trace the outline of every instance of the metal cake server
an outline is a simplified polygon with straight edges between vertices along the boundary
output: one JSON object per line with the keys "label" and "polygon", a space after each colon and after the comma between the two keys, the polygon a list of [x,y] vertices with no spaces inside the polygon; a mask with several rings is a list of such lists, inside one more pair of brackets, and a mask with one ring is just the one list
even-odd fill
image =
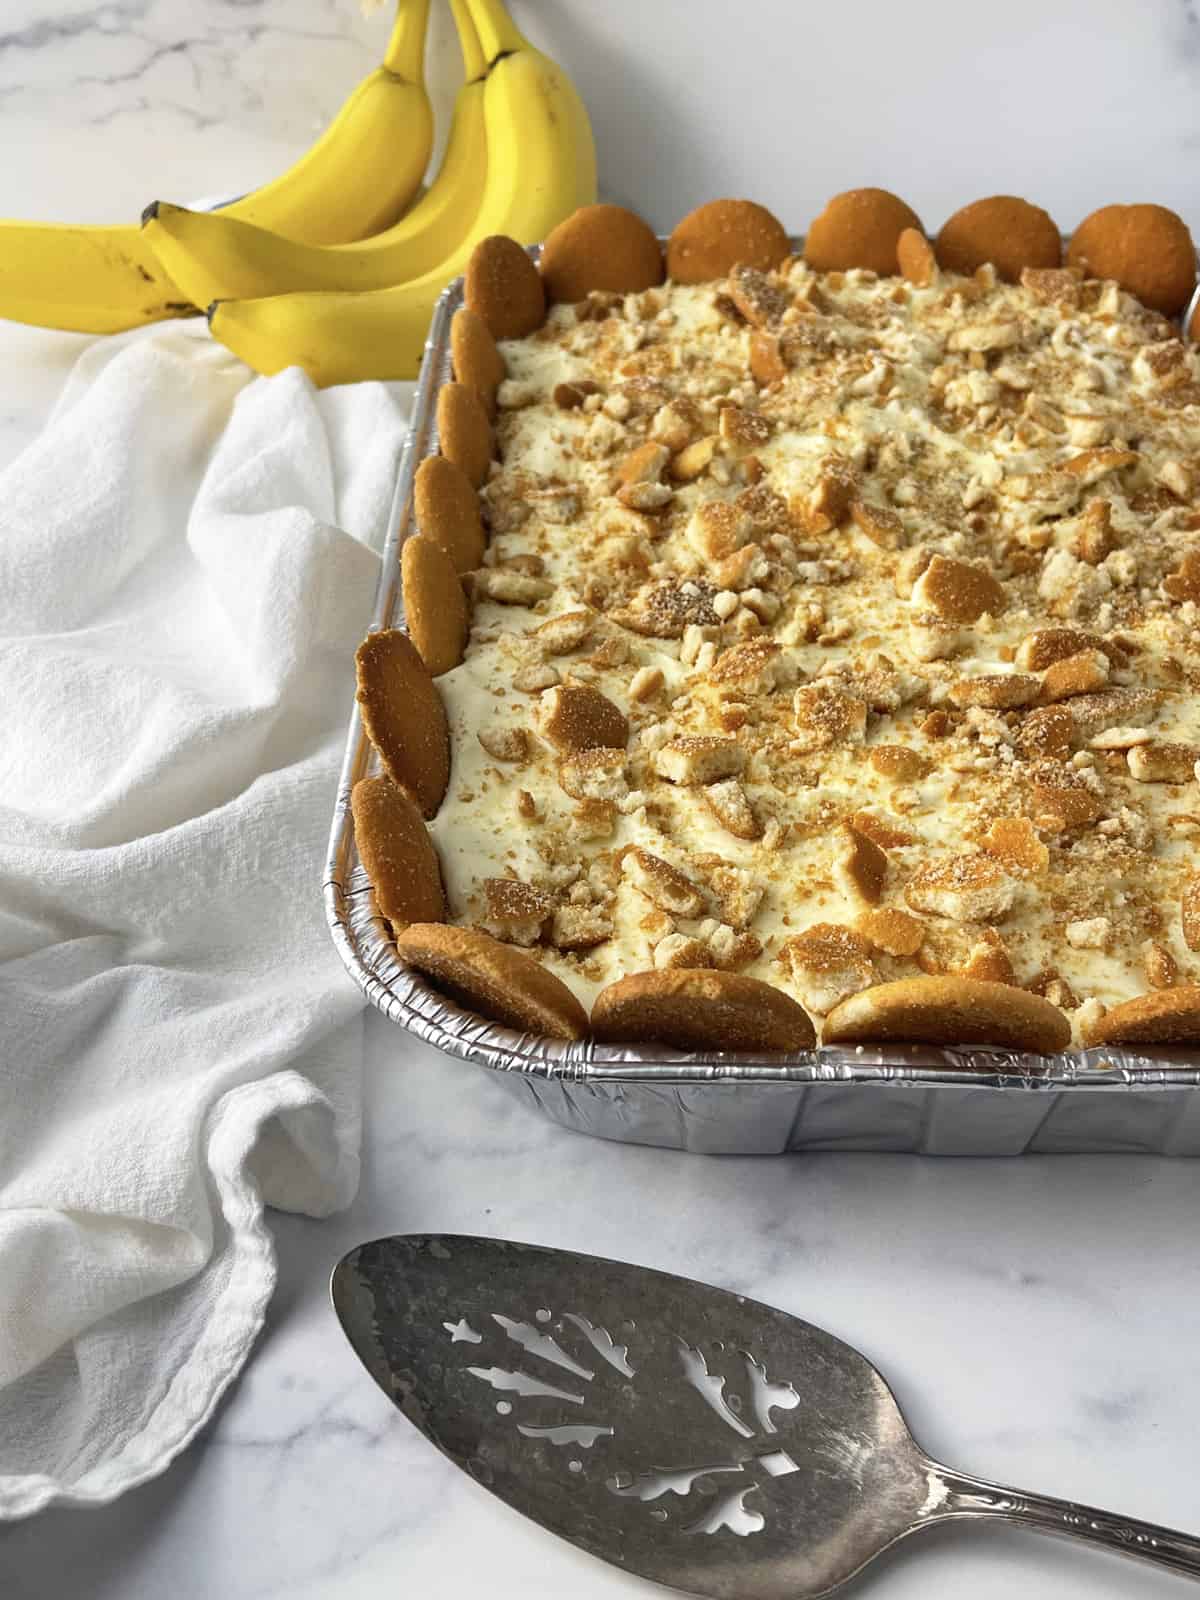
{"label": "metal cake server", "polygon": [[414,1235],[378,1239],[349,1252],[332,1273],[332,1300],[345,1331],[370,1374],[410,1421],[477,1482],[543,1527],[623,1570],[694,1595],[736,1600],[806,1600],[832,1592],[888,1547],[921,1528],[963,1519],[994,1518],[1076,1538],[1200,1579],[1200,1539],[1046,1496],[1018,1492],[939,1466],[916,1445],[883,1378],[857,1350],[796,1317],[728,1292],[657,1271],[558,1250],[467,1236]]}

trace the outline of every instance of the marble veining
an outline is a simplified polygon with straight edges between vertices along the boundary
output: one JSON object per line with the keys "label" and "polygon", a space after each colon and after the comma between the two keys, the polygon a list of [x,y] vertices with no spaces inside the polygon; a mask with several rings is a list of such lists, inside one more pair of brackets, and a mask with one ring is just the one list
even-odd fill
{"label": "marble veining", "polygon": [[[326,1223],[277,1218],[281,1281],[257,1352],[204,1436],[161,1479],[98,1512],[55,1511],[0,1530],[0,1592],[6,1600],[366,1600],[394,1596],[648,1600],[652,1590],[540,1533],[442,1460],[398,1415],[359,1367],[327,1306],[328,1271],[351,1244],[391,1231],[466,1230],[591,1251],[697,1276],[801,1314],[858,1345],[888,1373],[918,1439],[955,1467],[1200,1530],[1194,1435],[1200,1387],[1196,1360],[1195,1230],[1200,1164],[1117,1157],[935,1162],[887,1156],[709,1159],[587,1141],[543,1121],[479,1069],[438,1057],[373,1014],[368,1020],[365,1178],[355,1206]],[[877,180],[905,190],[932,223],[961,200],[999,188],[1030,193],[1068,224],[1105,199],[1158,198],[1199,222],[1194,153],[1200,146],[1199,0],[1013,1],[1002,13],[929,2],[912,12],[832,10],[807,27],[779,0],[732,14],[724,0],[518,1],[517,19],[574,70],[593,108],[608,187],[663,223],[713,191],[751,192],[801,223],[836,188]],[[297,154],[377,57],[387,16],[364,21],[352,0],[4,0],[0,31],[0,213],[53,217],[133,217],[153,193],[201,194],[263,180]],[[1065,1600],[1169,1600],[1182,1583],[1066,1544],[1004,1530],[942,1534],[900,1550],[858,1592],[890,1600],[968,1593],[983,1600],[1025,1593]],[[33,438],[86,339],[0,325],[0,465]],[[439,2],[432,74],[443,107],[456,69],[448,20]]]}
{"label": "marble veining", "polygon": [[[358,1365],[327,1307],[326,1280],[335,1259],[355,1242],[390,1231],[466,1230],[594,1251],[699,1276],[806,1316],[859,1346],[887,1372],[917,1437],[934,1453],[967,1470],[1185,1527],[1198,1524],[1192,1419],[1200,1406],[1200,1373],[1194,1361],[1193,1219],[1200,1192],[1197,1164],[1130,1158],[1038,1158],[1016,1163],[827,1155],[777,1160],[699,1158],[580,1139],[541,1121],[480,1069],[443,1059],[371,1015],[368,1028],[365,1186],[351,1211],[322,1224],[278,1218],[281,1284],[259,1350],[206,1435],[163,1478],[100,1512],[56,1511],[0,1531],[0,1591],[6,1599],[221,1600],[374,1600],[397,1591],[455,1600],[484,1586],[494,1600],[560,1593],[576,1600],[633,1600],[652,1591],[544,1536],[451,1467],[395,1412]],[[1074,1600],[1176,1595],[1179,1582],[1021,1532],[938,1534],[881,1564],[871,1592],[886,1600],[965,1592],[991,1600],[1019,1591]]]}

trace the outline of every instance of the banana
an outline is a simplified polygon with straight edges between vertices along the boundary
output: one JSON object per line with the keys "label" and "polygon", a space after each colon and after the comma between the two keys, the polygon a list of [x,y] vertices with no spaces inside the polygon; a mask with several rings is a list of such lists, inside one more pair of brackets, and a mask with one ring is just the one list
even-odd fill
{"label": "banana", "polygon": [[[382,65],[359,83],[319,141],[282,176],[224,209],[223,214],[322,246],[360,238],[394,223],[421,181],[432,146],[433,117],[423,78],[424,41],[430,0],[402,0]],[[162,269],[139,225],[79,226],[0,221],[0,318],[89,333],[108,333],[192,311],[194,305]]]}
{"label": "banana", "polygon": [[573,85],[562,70],[521,36],[498,0],[465,0],[490,64],[484,88],[484,116],[487,144],[487,177],[483,200],[470,233],[435,269],[395,287],[363,292],[298,293],[251,299],[218,301],[208,312],[213,335],[264,375],[300,364],[319,386],[371,379],[412,378],[417,373],[434,303],[448,281],[463,272],[477,240],[501,232],[527,244],[536,241],[579,206],[594,202],[596,190],[595,150],[588,118]]}
{"label": "banana", "polygon": [[391,286],[420,276],[438,266],[464,240],[473,227],[484,192],[487,162],[484,104],[486,59],[464,0],[451,0],[463,55],[465,80],[457,95],[448,142],[434,184],[400,221],[364,241],[327,247],[297,243],[222,212],[195,212],[161,203],[147,210],[143,230],[160,264],[193,304],[206,306],[216,299],[248,299],[301,290],[366,290]]}

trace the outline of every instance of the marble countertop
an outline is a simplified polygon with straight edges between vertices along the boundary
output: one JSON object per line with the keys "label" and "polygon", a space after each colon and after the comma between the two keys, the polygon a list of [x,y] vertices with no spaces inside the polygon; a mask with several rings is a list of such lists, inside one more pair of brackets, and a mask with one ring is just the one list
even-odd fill
{"label": "marble countertop", "polygon": [[[775,1159],[707,1158],[607,1144],[564,1132],[516,1102],[483,1070],[448,1061],[372,1017],[368,1030],[365,1178],[355,1206],[328,1222],[275,1218],[282,1277],[259,1348],[211,1427],[164,1477],[101,1511],[53,1511],[0,1531],[0,1592],[9,1600],[357,1600],[393,1597],[618,1600],[659,1593],[540,1533],[448,1464],[398,1415],[360,1368],[327,1306],[326,1277],[343,1250],[380,1233],[430,1230],[494,1234],[621,1257],[703,1278],[794,1311],[854,1343],[881,1365],[924,1447],[965,1470],[1187,1528],[1200,1526],[1194,1419],[1200,1414],[1194,1221],[1200,1197],[1200,1164],[1141,1158],[1027,1158],[1015,1163],[836,1154]],[[925,1534],[879,1564],[854,1592],[891,1600],[962,1594],[997,1600],[1021,1593],[1071,1600],[1154,1600],[1187,1592],[1184,1582],[1054,1539],[994,1528]]]}
{"label": "marble countertop", "polygon": [[[396,1414],[360,1369],[327,1307],[327,1272],[342,1251],[366,1237],[410,1229],[483,1232],[623,1257],[716,1282],[799,1313],[858,1345],[885,1370],[922,1444],[957,1467],[1182,1527],[1200,1529],[1194,1419],[1200,1414],[1195,1243],[1200,1164],[1114,1157],[941,1162],[879,1155],[717,1160],[606,1144],[568,1134],[512,1100],[483,1071],[438,1057],[371,1014],[367,1029],[365,1178],[354,1207],[327,1223],[276,1218],[281,1282],[257,1353],[200,1441],[162,1478],[102,1511],[54,1511],[0,1531],[0,1593],[8,1600],[268,1600],[373,1600],[391,1595],[616,1598],[657,1593],[539,1533],[449,1466]],[[1200,148],[1200,23],[1194,2],[1011,4],[999,25],[945,4],[822,17],[820,31],[779,2],[730,13],[726,4],[526,0],[516,16],[575,70],[594,110],[609,189],[663,223],[709,193],[745,188],[800,222],[832,191],[862,181],[892,182],[934,222],[955,204],[993,188],[1029,193],[1068,225],[1103,200],[1155,198],[1198,216],[1192,165]],[[0,213],[96,220],[134,215],[148,199],[244,189],[290,161],[376,55],[382,26],[336,0],[6,0],[0,24],[0,148]],[[965,1593],[986,1600],[1021,1592],[1082,1600],[1183,1594],[1184,1583],[1059,1541],[992,1528],[926,1535],[878,1565],[853,1591],[890,1600]],[[0,326],[0,463],[35,434],[84,339]],[[452,81],[450,33],[438,10],[437,72]],[[717,93],[700,64],[719,50],[723,77]]]}

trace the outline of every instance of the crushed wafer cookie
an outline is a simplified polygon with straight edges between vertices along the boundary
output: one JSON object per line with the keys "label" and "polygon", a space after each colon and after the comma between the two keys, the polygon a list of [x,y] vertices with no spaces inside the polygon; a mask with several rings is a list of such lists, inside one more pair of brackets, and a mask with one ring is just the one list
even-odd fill
{"label": "crushed wafer cookie", "polygon": [[1200,873],[1191,876],[1185,884],[1182,895],[1180,912],[1181,918],[1181,929],[1184,942],[1189,950],[1200,952]]}
{"label": "crushed wafer cookie", "polygon": [[1096,692],[1106,687],[1109,677],[1109,658],[1102,649],[1089,649],[1054,662],[1045,672],[1041,681],[1041,698],[1046,704]]}
{"label": "crushed wafer cookie", "polygon": [[1163,579],[1162,587],[1165,594],[1172,600],[1180,602],[1200,602],[1200,549],[1184,554],[1177,567]]}
{"label": "crushed wafer cookie", "polygon": [[764,830],[742,785],[736,778],[727,778],[703,786],[702,793],[704,802],[722,827],[739,839],[752,841],[762,838]]}
{"label": "crushed wafer cookie", "polygon": [[545,655],[554,656],[569,654],[582,648],[590,640],[596,625],[595,613],[585,610],[578,610],[560,614],[539,625],[534,634],[536,645]]}
{"label": "crushed wafer cookie", "polygon": [[981,566],[934,554],[911,588],[911,600],[916,609],[933,613],[938,619],[957,624],[973,624],[987,612],[997,616],[1005,607],[1005,591],[992,574]]}
{"label": "crushed wafer cookie", "polygon": [[675,916],[693,918],[699,917],[707,905],[702,890],[683,873],[658,856],[635,846],[622,859],[622,871],[632,884],[656,905]]}
{"label": "crushed wafer cookie", "polygon": [[932,763],[928,757],[907,746],[897,745],[878,745],[870,750],[870,762],[875,771],[890,782],[910,784],[926,776],[932,770]]}
{"label": "crushed wafer cookie", "polygon": [[1044,831],[1055,833],[1088,827],[1104,815],[1104,800],[1083,784],[1049,783],[1033,782],[1029,790],[1029,802],[1033,810],[1033,823]]}
{"label": "crushed wafer cookie", "polygon": [[1200,758],[1200,746],[1170,742],[1152,741],[1138,744],[1128,750],[1127,757],[1129,771],[1138,782],[1184,784],[1192,781],[1197,762]]}
{"label": "crushed wafer cookie", "polygon": [[570,903],[554,908],[549,929],[545,936],[548,944],[557,950],[567,952],[589,951],[606,942],[612,935],[614,925],[609,911],[601,907]]}
{"label": "crushed wafer cookie", "polygon": [[852,927],[818,922],[785,942],[778,952],[777,962],[789,975],[802,1003],[808,1011],[823,1015],[848,996],[868,987],[877,981],[870,940]]}
{"label": "crushed wafer cookie", "polygon": [[528,760],[530,753],[530,737],[524,728],[496,725],[487,725],[477,730],[478,741],[485,751],[496,760],[521,766]]}
{"label": "crushed wafer cookie", "polygon": [[1179,975],[1178,964],[1168,948],[1161,943],[1153,940],[1147,940],[1143,946],[1143,954],[1146,979],[1152,989],[1161,989],[1170,987],[1176,982]]}
{"label": "crushed wafer cookie", "polygon": [[816,481],[808,499],[808,511],[818,526],[836,527],[851,511],[858,502],[858,476],[852,463],[838,455],[830,455],[821,462]]}
{"label": "crushed wafer cookie", "polygon": [[[766,260],[745,249],[719,261],[708,278],[554,302],[542,326],[497,348],[478,319],[459,330],[484,334],[488,377],[455,374],[486,398],[504,383],[493,461],[478,499],[492,543],[469,560],[474,614],[463,660],[440,675],[454,765],[433,832],[453,924],[479,921],[486,879],[517,880],[557,897],[531,949],[585,1003],[624,973],[704,962],[803,993],[779,950],[815,923],[847,929],[865,942],[875,985],[927,972],[1011,989],[1013,976],[1069,1010],[1076,1033],[1144,991],[1187,987],[1189,880],[1200,818],[1195,772],[1200,681],[1200,357],[1126,292],[1053,262],[1024,265],[1015,283],[985,263],[967,275],[924,261],[920,284],[859,267],[822,273],[787,259],[773,230]],[[634,884],[636,848],[687,880],[669,909]]]}
{"label": "crushed wafer cookie", "polygon": [[677,933],[669,934],[654,947],[654,966],[656,970],[710,968],[716,965],[708,945],[701,939]]}
{"label": "crushed wafer cookie", "polygon": [[498,568],[483,568],[468,574],[466,580],[474,600],[489,600],[498,604],[532,608],[553,594],[553,585],[546,580],[520,571]]}
{"label": "crushed wafer cookie", "polygon": [[1000,935],[993,929],[983,929],[978,939],[971,947],[966,961],[958,975],[968,979],[1012,985],[1017,982],[1011,959]]}
{"label": "crushed wafer cookie", "polygon": [[914,956],[920,948],[925,936],[925,925],[920,919],[893,906],[868,910],[857,919],[855,927],[875,948],[892,957],[901,958]]}
{"label": "crushed wafer cookie", "polygon": [[529,946],[537,942],[544,924],[553,912],[558,896],[514,877],[486,878],[482,885],[486,913],[480,923],[486,932],[506,942]]}
{"label": "crushed wafer cookie", "polygon": [[948,693],[952,703],[961,708],[976,706],[994,709],[1008,709],[1024,707],[1033,703],[1040,697],[1058,699],[1060,695],[1046,695],[1043,682],[1031,674],[990,674],[958,679],[950,685]]}
{"label": "crushed wafer cookie", "polygon": [[887,819],[865,811],[860,811],[851,814],[848,820],[850,825],[886,852],[905,848],[919,843],[917,835],[906,829],[900,828]]}
{"label": "crushed wafer cookie", "polygon": [[1025,673],[1042,673],[1059,663],[1082,653],[1098,651],[1104,654],[1112,666],[1120,666],[1126,657],[1120,647],[1106,641],[1098,635],[1077,629],[1061,627],[1036,629],[1023,639],[1014,656],[1016,665]]}
{"label": "crushed wafer cookie", "polygon": [[755,267],[739,263],[730,273],[728,281],[728,293],[734,304],[747,322],[760,330],[777,326],[792,302],[792,296],[782,284]]}
{"label": "crushed wafer cookie", "polygon": [[1014,904],[1017,886],[996,860],[984,853],[941,858],[927,863],[913,873],[905,889],[905,898],[914,910],[959,921],[989,922],[1004,917]]}
{"label": "crushed wafer cookie", "polygon": [[564,792],[578,800],[608,800],[618,804],[628,794],[627,771],[627,757],[625,749],[592,745],[560,760],[558,768],[558,781]]}
{"label": "crushed wafer cookie", "polygon": [[788,372],[788,362],[784,359],[782,342],[776,335],[757,330],[751,333],[749,348],[749,365],[752,376],[760,386],[769,387],[784,381]]}
{"label": "crushed wafer cookie", "polygon": [[653,759],[656,772],[672,784],[687,785],[707,785],[722,779],[733,778],[742,772],[746,764],[746,751],[735,739],[709,735],[686,735],[671,739],[656,751]]}
{"label": "crushed wafer cookie", "polygon": [[850,504],[850,514],[855,526],[875,544],[885,550],[899,549],[905,542],[905,528],[901,516],[889,507],[869,503],[857,497]]}
{"label": "crushed wafer cookie", "polygon": [[624,748],[629,732],[627,719],[617,706],[600,691],[588,685],[557,685],[544,690],[535,713],[538,732],[561,753],[573,753],[597,747]]}
{"label": "crushed wafer cookie", "polygon": [[867,834],[849,823],[843,823],[840,830],[840,846],[833,860],[833,880],[851,900],[871,906],[878,905],[883,896],[888,870],[888,858],[884,850]]}
{"label": "crushed wafer cookie", "polygon": [[1025,873],[1034,874],[1044,871],[1049,863],[1049,850],[1041,840],[1032,822],[1025,817],[995,819],[979,840],[981,848],[996,859],[1009,873]]}
{"label": "crushed wafer cookie", "polygon": [[901,273],[910,283],[919,288],[927,288],[933,283],[937,273],[937,261],[932,245],[918,227],[909,226],[903,229],[898,237],[896,246],[897,264]]}
{"label": "crushed wafer cookie", "polygon": [[867,712],[867,702],[834,686],[817,683],[795,689],[792,700],[796,736],[792,744],[805,750],[817,750],[843,743],[862,744],[865,735]]}

